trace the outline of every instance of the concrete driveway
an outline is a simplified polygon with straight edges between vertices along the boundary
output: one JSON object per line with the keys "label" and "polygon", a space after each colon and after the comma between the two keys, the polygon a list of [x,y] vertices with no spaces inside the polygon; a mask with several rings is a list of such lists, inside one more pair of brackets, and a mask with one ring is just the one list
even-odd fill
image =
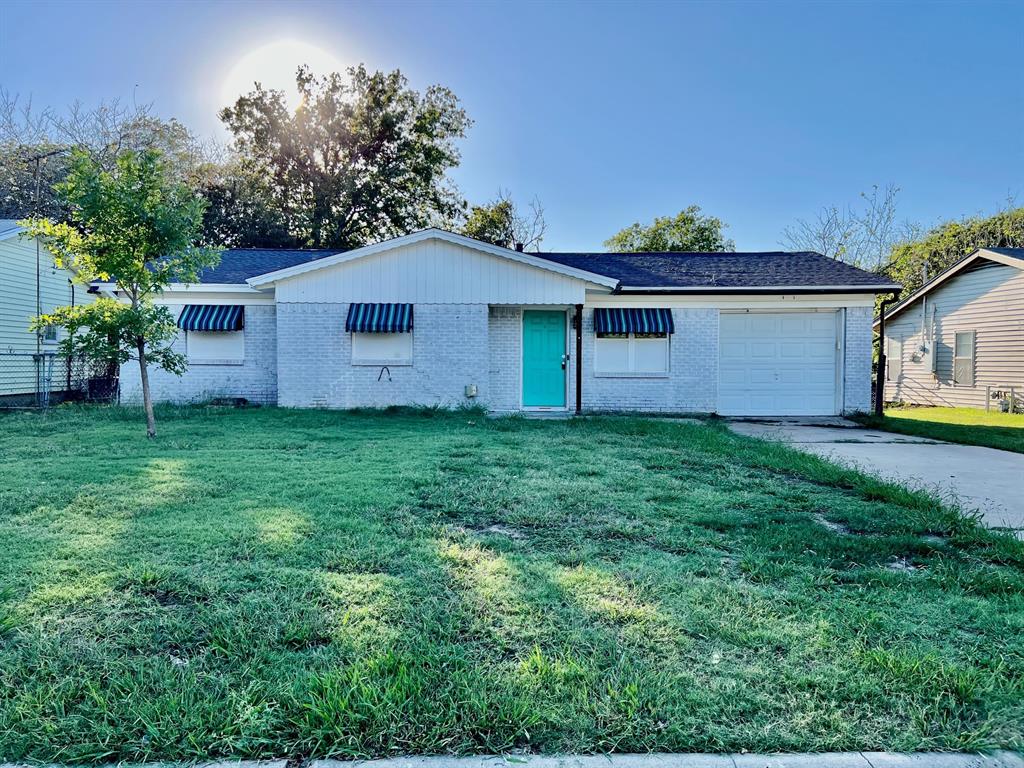
{"label": "concrete driveway", "polygon": [[783,442],[805,451],[824,456],[882,478],[916,488],[924,487],[947,501],[958,503],[966,511],[980,511],[986,525],[1024,532],[1024,455],[990,448],[954,444],[865,428],[840,418],[816,420],[734,421],[728,426],[737,433],[758,438]]}

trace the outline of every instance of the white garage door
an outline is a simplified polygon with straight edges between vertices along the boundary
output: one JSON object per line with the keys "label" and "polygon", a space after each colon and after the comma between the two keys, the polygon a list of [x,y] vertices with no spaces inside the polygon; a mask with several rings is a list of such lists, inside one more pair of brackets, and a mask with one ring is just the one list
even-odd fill
{"label": "white garage door", "polygon": [[836,364],[837,312],[807,313],[787,313],[721,313],[720,318],[719,413],[723,415],[829,415],[837,413]]}

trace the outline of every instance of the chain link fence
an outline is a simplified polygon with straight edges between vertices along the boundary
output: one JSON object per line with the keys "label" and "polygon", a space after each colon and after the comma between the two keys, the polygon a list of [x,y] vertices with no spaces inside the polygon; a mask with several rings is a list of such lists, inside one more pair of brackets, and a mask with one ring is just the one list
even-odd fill
{"label": "chain link fence", "polygon": [[80,357],[69,357],[52,351],[35,353],[30,352],[0,351],[0,410],[19,409],[44,409],[63,402],[115,402],[118,397],[118,381],[117,370],[94,363]]}

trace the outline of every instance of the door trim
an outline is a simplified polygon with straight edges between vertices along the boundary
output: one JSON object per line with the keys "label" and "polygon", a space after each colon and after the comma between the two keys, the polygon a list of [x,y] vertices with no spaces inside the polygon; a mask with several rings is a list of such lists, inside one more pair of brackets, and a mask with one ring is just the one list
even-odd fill
{"label": "door trim", "polygon": [[519,390],[519,410],[530,412],[569,412],[570,393],[569,389],[568,361],[563,369],[564,387],[564,406],[524,406],[525,351],[524,335],[525,317],[525,311],[539,311],[562,312],[564,316],[565,336],[563,355],[568,355],[570,341],[569,334],[571,324],[568,319],[568,309],[557,306],[543,306],[529,305],[520,307],[520,327],[519,332],[520,354],[518,382]]}

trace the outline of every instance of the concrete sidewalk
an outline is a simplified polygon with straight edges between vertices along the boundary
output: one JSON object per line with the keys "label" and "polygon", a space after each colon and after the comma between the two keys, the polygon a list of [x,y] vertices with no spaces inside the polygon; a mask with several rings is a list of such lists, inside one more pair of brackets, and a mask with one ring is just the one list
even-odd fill
{"label": "concrete sidewalk", "polygon": [[955,444],[861,427],[855,423],[835,418],[820,422],[813,420],[731,421],[728,427],[739,434],[787,443],[799,449],[826,457],[890,481],[931,491],[944,500],[959,504],[964,511],[979,511],[989,527],[1008,528],[1018,532],[1024,531],[1024,454],[982,447]]}

